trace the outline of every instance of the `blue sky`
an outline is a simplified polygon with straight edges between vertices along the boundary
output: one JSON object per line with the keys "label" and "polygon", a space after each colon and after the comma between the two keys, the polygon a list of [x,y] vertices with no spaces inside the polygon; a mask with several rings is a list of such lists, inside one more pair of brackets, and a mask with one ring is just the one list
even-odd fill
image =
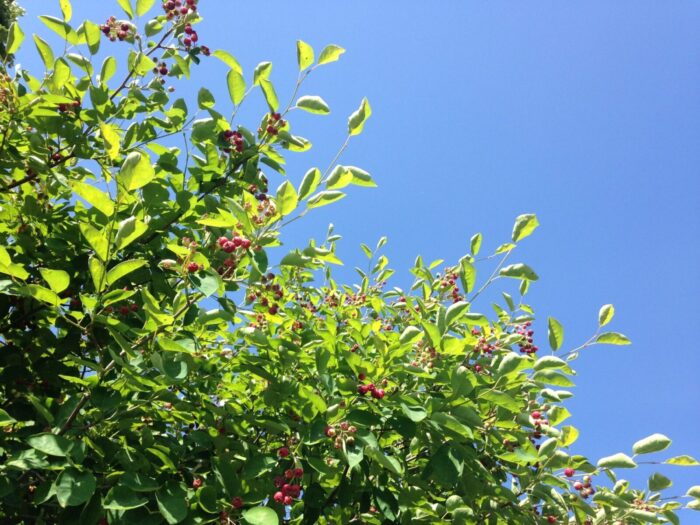
{"label": "blue sky", "polygon": [[[599,306],[612,301],[618,310],[610,328],[627,334],[635,344],[630,347],[593,347],[575,363],[579,373],[569,422],[582,431],[573,451],[595,458],[622,451],[630,454],[633,441],[659,431],[675,440],[667,455],[690,454],[700,458],[700,353],[695,347],[699,328],[695,303],[700,294],[697,260],[700,256],[700,61],[700,3],[687,1],[491,2],[455,1],[439,2],[305,1],[231,2],[200,0],[204,21],[198,28],[201,43],[233,52],[251,78],[254,66],[265,59],[274,62],[272,77],[282,100],[287,100],[296,77],[295,41],[300,37],[318,49],[331,41],[348,49],[340,62],[315,71],[301,94],[321,94],[332,108],[331,116],[292,115],[293,130],[314,142],[312,153],[291,157],[287,172],[295,183],[310,166],[325,168],[344,139],[347,117],[367,95],[375,112],[362,135],[353,141],[342,162],[370,170],[379,185],[377,189],[352,189],[348,198],[294,223],[283,237],[289,248],[304,245],[309,237],[322,238],[329,221],[343,237],[339,254],[347,264],[338,275],[354,281],[353,267],[366,263],[358,243],[374,244],[382,234],[390,239],[385,252],[397,270],[396,286],[408,285],[408,269],[418,253],[428,260],[454,261],[466,252],[471,234],[482,231],[485,251],[507,241],[516,215],[536,212],[542,225],[515,255],[535,268],[541,277],[528,296],[539,317],[536,327],[542,347],[546,347],[546,316],[555,315],[565,326],[565,349],[579,345],[595,330]],[[219,100],[228,101],[223,66],[213,57],[195,72],[194,84],[207,86]],[[116,11],[110,2],[74,1],[75,18],[89,17],[100,23]],[[35,18],[49,10],[58,15],[58,2],[26,2],[25,32],[48,32]],[[700,481],[700,469],[659,469],[675,479],[674,496]],[[252,99],[241,116],[252,128],[263,107],[262,97]],[[29,39],[18,59],[36,72],[39,61]],[[644,468],[627,475],[639,485],[654,471]],[[178,94],[193,97],[194,87],[178,83]],[[488,297],[480,298],[475,310],[490,311]],[[482,278],[491,270],[482,266]]]}

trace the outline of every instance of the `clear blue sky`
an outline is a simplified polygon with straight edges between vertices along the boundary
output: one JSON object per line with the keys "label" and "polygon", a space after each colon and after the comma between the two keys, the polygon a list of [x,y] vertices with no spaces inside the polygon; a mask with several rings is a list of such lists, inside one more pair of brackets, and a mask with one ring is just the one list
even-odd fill
{"label": "clear blue sky", "polygon": [[[318,210],[290,228],[284,238],[289,248],[304,244],[310,236],[321,238],[329,221],[344,238],[339,251],[347,266],[340,274],[354,280],[353,266],[365,263],[358,244],[389,236],[387,254],[398,274],[395,284],[404,287],[415,256],[453,261],[466,252],[471,234],[484,233],[484,251],[508,240],[514,217],[527,211],[538,214],[542,227],[524,242],[518,257],[532,265],[541,276],[528,297],[539,315],[537,333],[546,348],[545,318],[552,314],[565,325],[565,348],[582,343],[595,329],[599,305],[612,301],[618,310],[611,328],[627,334],[635,344],[630,347],[593,347],[576,362],[579,373],[569,422],[582,430],[574,451],[596,458],[621,451],[630,453],[632,442],[659,430],[675,440],[668,454],[700,455],[700,358],[696,302],[700,296],[700,90],[700,4],[694,1],[480,2],[451,0],[446,2],[304,1],[233,2],[200,0],[205,21],[198,28],[201,43],[233,52],[249,74],[260,60],[274,61],[273,79],[281,99],[287,100],[296,74],[295,41],[300,37],[318,49],[331,41],[348,49],[340,62],[317,71],[301,94],[321,94],[334,110],[329,117],[293,116],[294,130],[314,142],[312,153],[290,158],[288,174],[295,183],[309,166],[326,167],[344,138],[346,119],[364,95],[370,99],[375,114],[342,160],[369,170],[380,185],[376,190],[353,189],[343,202]],[[222,65],[213,57],[194,73],[221,101],[228,101]],[[74,0],[75,16],[102,21],[115,11],[107,1]],[[26,1],[25,32],[47,32],[35,18],[49,10],[58,15],[58,2]],[[678,495],[700,480],[700,469],[670,469]],[[38,69],[37,54],[28,40],[19,61]],[[626,476],[641,485],[652,470],[641,469]],[[243,115],[258,116],[264,108],[260,97]],[[194,86],[178,85],[180,95],[193,96]],[[697,514],[684,513],[684,524],[697,520]],[[485,300],[474,309],[491,310]]]}

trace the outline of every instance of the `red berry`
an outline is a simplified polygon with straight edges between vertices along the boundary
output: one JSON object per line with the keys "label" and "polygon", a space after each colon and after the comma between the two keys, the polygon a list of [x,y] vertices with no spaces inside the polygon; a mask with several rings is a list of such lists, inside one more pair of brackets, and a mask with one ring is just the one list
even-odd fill
{"label": "red berry", "polygon": [[242,239],[241,246],[242,248],[247,250],[251,245],[251,241],[248,239]]}
{"label": "red berry", "polygon": [[227,237],[223,236],[217,239],[217,242],[220,247],[223,247],[229,240]]}
{"label": "red berry", "polygon": [[384,397],[385,393],[386,392],[382,389],[376,389],[372,391],[372,397],[376,399],[381,399]]}
{"label": "red berry", "polygon": [[186,47],[190,47],[192,42],[190,38],[187,37],[183,39],[183,42]]}
{"label": "red berry", "polygon": [[288,479],[292,479],[294,476],[294,471],[290,469],[288,469],[284,472],[284,476]]}
{"label": "red berry", "polygon": [[290,496],[284,496],[283,503],[286,505],[291,505],[293,502],[293,498]]}
{"label": "red berry", "polygon": [[299,478],[301,478],[302,477],[304,472],[302,468],[296,468],[294,471],[294,477]]}
{"label": "red berry", "polygon": [[365,395],[369,390],[369,389],[367,385],[358,385],[358,393],[362,395]]}
{"label": "red berry", "polygon": [[358,379],[362,381],[364,381],[366,377],[365,373],[362,373],[362,372],[358,374]]}
{"label": "red berry", "polygon": [[199,478],[195,478],[192,483],[192,487],[195,489],[197,489],[202,486],[202,480]]}
{"label": "red berry", "polygon": [[551,524],[553,524],[557,522],[557,518],[554,516],[551,515],[547,517],[547,522]]}
{"label": "red berry", "polygon": [[274,494],[273,498],[275,502],[281,503],[283,502],[285,498],[284,494],[280,491],[279,491]]}
{"label": "red berry", "polygon": [[288,457],[290,452],[288,448],[286,447],[281,447],[278,451],[278,453],[279,457],[284,458]]}
{"label": "red berry", "polygon": [[582,483],[579,481],[578,481],[574,483],[573,486],[575,490],[582,490],[584,487],[583,483]]}
{"label": "red berry", "polygon": [[120,314],[125,316],[126,314],[127,316],[130,311],[130,309],[128,306],[124,305],[119,308],[119,310]]}
{"label": "red berry", "polygon": [[189,273],[193,273],[197,272],[200,268],[199,264],[194,262],[192,262],[187,265],[187,270]]}
{"label": "red berry", "polygon": [[531,414],[532,419],[534,419],[536,420],[541,418],[541,412],[539,411],[533,411]]}
{"label": "red berry", "polygon": [[571,468],[567,468],[564,470],[564,474],[566,477],[570,477],[574,476],[575,472],[575,469]]}
{"label": "red berry", "polygon": [[244,503],[241,497],[237,496],[233,498],[231,504],[232,502],[233,507],[238,509],[242,507]]}

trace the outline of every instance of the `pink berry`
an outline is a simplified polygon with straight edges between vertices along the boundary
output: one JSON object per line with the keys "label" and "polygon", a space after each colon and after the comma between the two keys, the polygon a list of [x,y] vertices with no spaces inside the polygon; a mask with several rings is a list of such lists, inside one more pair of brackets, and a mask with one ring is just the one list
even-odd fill
{"label": "pink berry", "polygon": [[567,468],[564,470],[564,474],[566,477],[570,477],[574,476],[575,472],[575,469],[571,468]]}
{"label": "pink berry", "polygon": [[288,448],[286,447],[281,447],[278,451],[278,453],[279,457],[284,458],[288,457],[290,452]]}

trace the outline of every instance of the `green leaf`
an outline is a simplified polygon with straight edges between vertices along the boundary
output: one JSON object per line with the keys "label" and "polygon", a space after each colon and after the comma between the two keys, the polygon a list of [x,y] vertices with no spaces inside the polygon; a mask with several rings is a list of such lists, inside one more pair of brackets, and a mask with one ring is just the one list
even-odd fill
{"label": "green leaf", "polygon": [[506,277],[514,278],[532,281],[538,280],[538,275],[528,266],[522,263],[517,263],[505,267],[500,270],[500,275]]}
{"label": "green leaf", "polygon": [[403,467],[399,460],[395,457],[386,455],[382,450],[374,447],[367,446],[364,451],[365,455],[380,465],[387,470],[398,476],[403,475]]}
{"label": "green leaf", "polygon": [[98,257],[103,261],[107,261],[109,243],[103,232],[99,231],[90,224],[81,222],[79,226],[80,230]]}
{"label": "green leaf", "polygon": [[686,496],[688,496],[700,499],[700,485],[696,485],[689,488],[686,493]]}
{"label": "green leaf", "polygon": [[7,426],[9,426],[17,422],[16,421],[16,420],[9,415],[5,410],[1,409],[0,410],[0,428]]}
{"label": "green leaf", "polygon": [[425,408],[421,406],[411,406],[401,402],[401,408],[404,414],[411,420],[417,423],[425,419],[428,414]]}
{"label": "green leaf", "polygon": [[275,200],[277,206],[277,210],[283,217],[295,210],[298,204],[298,196],[292,184],[286,179],[277,189]]}
{"label": "green leaf", "polygon": [[155,2],[155,0],[136,0],[136,12],[137,16],[142,16],[148,12],[151,9]]}
{"label": "green leaf", "polygon": [[65,290],[68,286],[70,282],[70,277],[68,273],[62,270],[56,270],[41,268],[40,272],[44,280],[48,283],[50,288],[56,293],[59,293]]}
{"label": "green leaf", "polygon": [[71,44],[76,45],[82,43],[82,40],[78,34],[64,21],[55,17],[41,15],[39,18],[47,27],[56,33],[62,38]]}
{"label": "green leaf", "polygon": [[655,433],[634,443],[633,448],[634,455],[652,453],[664,450],[669,447],[672,442],[673,441],[663,434]]}
{"label": "green leaf", "polygon": [[613,304],[607,304],[602,306],[599,312],[599,325],[600,327],[604,326],[609,323],[612,319],[614,315],[615,310]]}
{"label": "green leaf", "polygon": [[206,485],[197,490],[197,499],[200,507],[206,512],[213,514],[217,513],[217,496],[216,489],[212,486]]}
{"label": "green leaf", "polygon": [[462,314],[467,312],[470,306],[470,303],[463,301],[459,301],[452,304],[447,310],[445,318],[445,325],[448,329],[452,323],[459,319]]}
{"label": "green leaf", "polygon": [[401,344],[412,344],[422,337],[423,333],[420,329],[414,326],[407,326],[403,331],[400,336],[399,340]]}
{"label": "green leaf", "polygon": [[620,468],[636,468],[637,464],[628,456],[623,453],[619,453],[602,458],[598,461],[597,466],[603,468],[609,468],[613,469]]}
{"label": "green leaf", "polygon": [[555,351],[559,349],[562,345],[564,337],[564,331],[563,327],[559,321],[554,318],[550,316],[548,319],[548,334],[549,344],[551,348]]}
{"label": "green leaf", "polygon": [[574,386],[574,383],[565,375],[553,369],[545,369],[536,372],[533,377],[533,380],[552,385],[565,387]]}
{"label": "green leaf", "polygon": [[517,217],[512,234],[512,238],[513,242],[517,242],[529,236],[539,225],[537,218],[534,214],[524,214]]}
{"label": "green leaf", "polygon": [[345,166],[346,171],[347,170],[353,175],[351,183],[358,186],[367,187],[376,187],[377,185],[374,181],[369,173],[357,167],[353,166]]}
{"label": "green leaf", "polygon": [[372,113],[371,107],[367,98],[363,98],[359,108],[348,118],[348,131],[351,136],[357,135],[361,133],[367,120],[368,120]]}
{"label": "green leaf", "polygon": [[90,21],[85,21],[82,27],[82,34],[83,34],[91,54],[94,55],[98,53],[101,41],[101,36],[102,34],[98,25]]}
{"label": "green leaf", "polygon": [[107,83],[115,73],[117,69],[117,64],[116,59],[112,56],[108,56],[103,62],[100,73],[100,81],[103,83]]}
{"label": "green leaf", "polygon": [[462,259],[460,265],[460,280],[465,292],[465,293],[469,293],[474,288],[476,281],[476,270],[474,266],[469,262],[465,259]]}
{"label": "green leaf", "polygon": [[53,69],[55,60],[54,55],[51,48],[49,44],[38,36],[37,35],[33,35],[34,42],[44,64],[45,69],[49,71]]}
{"label": "green leaf", "polygon": [[69,0],[59,0],[60,7],[62,12],[64,21],[66,22],[70,22],[72,15],[72,8],[71,4]]}
{"label": "green leaf", "polygon": [[[114,160],[118,158],[121,150],[120,137],[113,125],[100,122],[100,129],[102,138],[105,148],[105,150],[111,160]],[[111,213],[107,213],[107,215],[111,215]]]}
{"label": "green leaf", "polygon": [[73,190],[81,197],[104,214],[109,217],[114,213],[114,204],[111,198],[108,194],[89,184],[80,181],[76,181],[71,184]]}
{"label": "green leaf", "polygon": [[22,30],[17,22],[13,22],[9,29],[8,34],[5,52],[7,55],[15,53],[19,48],[21,44],[24,40],[25,36]]}
{"label": "green leaf", "polygon": [[246,83],[242,74],[233,68],[227,75],[227,82],[230,98],[234,105],[238,106],[244,98],[246,89]]}
{"label": "green leaf", "polygon": [[277,513],[272,509],[268,507],[254,507],[247,510],[242,513],[242,517],[245,522],[250,525],[279,525],[279,519]]}
{"label": "green leaf", "polygon": [[333,170],[326,180],[326,188],[330,190],[335,189],[340,189],[347,186],[351,183],[353,178],[352,173],[343,166],[338,164]]}
{"label": "green leaf", "polygon": [[33,448],[48,455],[63,457],[67,456],[72,446],[70,441],[64,437],[49,433],[44,433],[31,436],[26,440],[28,445]]}
{"label": "green leaf", "polygon": [[110,489],[104,499],[103,508],[113,510],[128,510],[140,507],[145,505],[148,503],[148,499],[142,496],[125,486],[117,485]]}
{"label": "green leaf", "polygon": [[55,307],[59,305],[62,301],[57,294],[49,289],[39,285],[31,284],[30,285],[22,286],[18,291],[23,295],[28,296]]}
{"label": "green leaf", "polygon": [[315,195],[308,200],[307,207],[310,209],[319,207],[327,205],[342,199],[347,195],[339,191],[331,190],[329,191],[323,191]]}
{"label": "green leaf", "polygon": [[628,345],[632,343],[627,337],[622,334],[614,332],[607,332],[599,335],[596,340],[596,343],[604,344],[621,345]]}
{"label": "green leaf", "polygon": [[700,463],[696,459],[691,456],[685,455],[680,455],[682,456],[677,456],[664,461],[665,464],[680,466],[696,466],[700,465]]}
{"label": "green leaf", "polygon": [[74,468],[70,467],[60,473],[52,486],[61,507],[77,506],[89,501],[96,489],[96,480],[93,474],[89,472],[81,472]]}
{"label": "green leaf", "polygon": [[262,80],[267,80],[269,77],[272,70],[272,62],[262,62],[255,67],[254,74],[254,85],[258,85]]}
{"label": "green leaf", "polygon": [[260,79],[259,84],[262,90],[266,101],[271,112],[277,111],[279,107],[279,101],[273,85],[269,80],[265,79]]}
{"label": "green leaf", "polygon": [[134,19],[134,14],[132,6],[130,1],[128,0],[117,0],[117,3],[121,6],[124,11],[129,17],[130,19]]}
{"label": "green leaf", "polygon": [[325,101],[321,97],[317,96],[302,96],[297,100],[296,105],[297,107],[306,111],[310,113],[317,114],[325,115],[330,113],[330,109]]}
{"label": "green leaf", "polygon": [[[223,50],[216,50],[211,54],[226,64],[230,69],[235,71],[241,75],[243,74],[243,70],[238,61],[229,53]],[[271,69],[271,63],[270,66]]]}
{"label": "green leaf", "polygon": [[105,266],[98,257],[91,256],[88,261],[88,265],[96,292],[101,292],[104,287],[104,282]]}
{"label": "green leaf", "polygon": [[297,59],[300,71],[304,70],[314,63],[314,52],[312,47],[308,44],[301,40],[297,40]]}
{"label": "green leaf", "polygon": [[561,428],[562,434],[560,439],[562,446],[567,447],[574,443],[578,439],[579,433],[578,429],[572,426],[566,426]]}
{"label": "green leaf", "polygon": [[470,250],[472,255],[475,256],[479,253],[482,242],[482,233],[478,233],[473,236],[472,237],[470,243]]}
{"label": "green leaf", "polygon": [[110,286],[121,278],[138,269],[149,264],[145,259],[135,259],[122,262],[110,269],[107,274],[107,282]]}
{"label": "green leaf", "polygon": [[298,196],[299,200],[303,200],[314,192],[318,187],[321,181],[322,174],[318,168],[312,168],[305,174],[301,182],[299,187]]}
{"label": "green leaf", "polygon": [[149,183],[155,176],[155,171],[147,154],[135,151],[130,153],[123,162],[118,178],[123,187],[129,192],[142,187]]}
{"label": "green leaf", "polygon": [[134,217],[130,217],[120,222],[115,239],[116,250],[120,250],[123,249],[146,232],[148,228],[147,225],[140,220]]}
{"label": "green leaf", "polygon": [[649,477],[648,482],[648,486],[649,490],[654,492],[663,490],[673,485],[670,479],[659,473],[654,473]]}
{"label": "green leaf", "polygon": [[215,100],[212,94],[208,89],[204,88],[200,88],[198,95],[198,105],[200,109],[208,109],[213,108],[215,104]]}
{"label": "green leaf", "polygon": [[345,51],[345,49],[339,46],[332,44],[330,44],[323,49],[320,55],[318,60],[318,64],[321,65],[337,61],[340,57]]}

